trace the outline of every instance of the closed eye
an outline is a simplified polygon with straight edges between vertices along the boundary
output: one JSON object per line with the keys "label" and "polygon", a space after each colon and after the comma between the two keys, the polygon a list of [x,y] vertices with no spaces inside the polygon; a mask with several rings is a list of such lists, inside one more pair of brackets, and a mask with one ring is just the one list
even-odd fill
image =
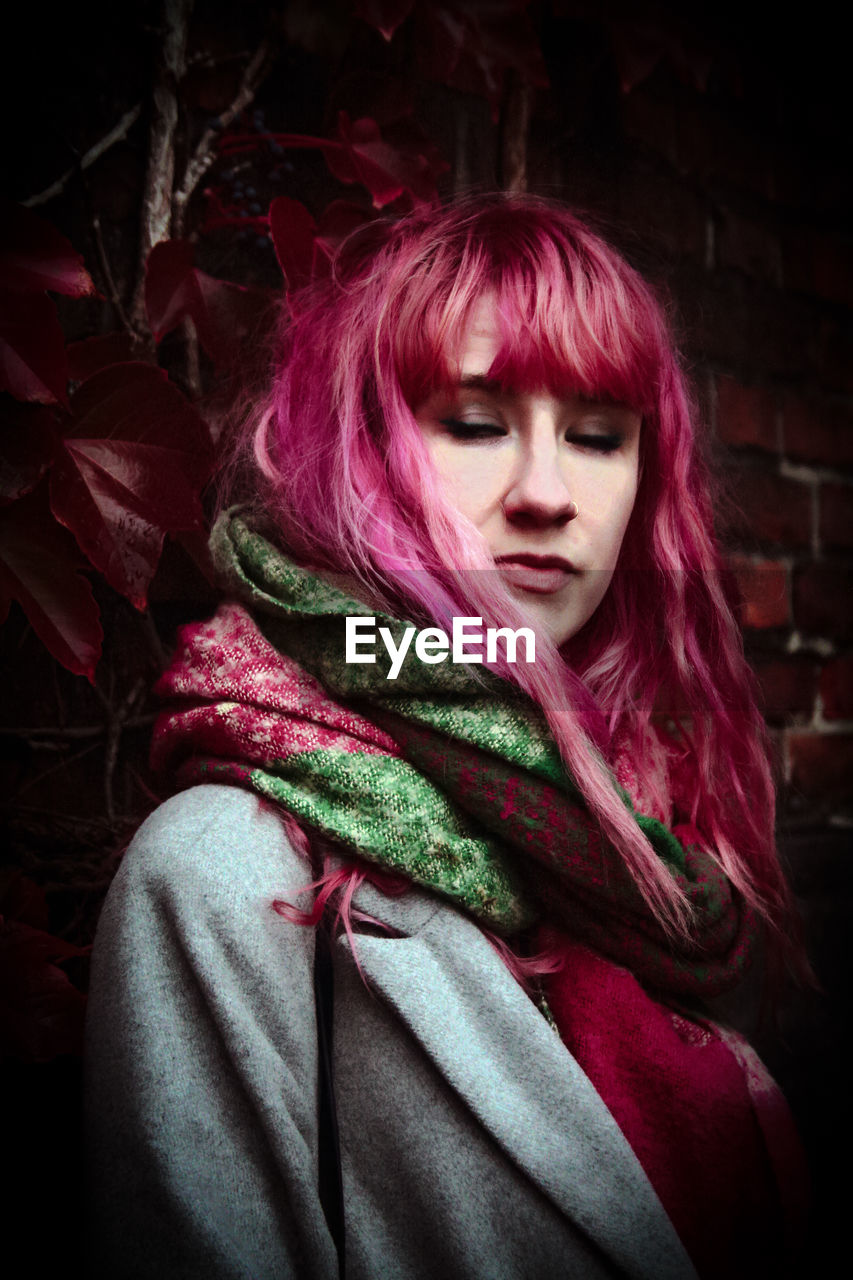
{"label": "closed eye", "polygon": [[495,422],[482,422],[460,420],[452,418],[440,419],[441,424],[453,438],[461,440],[476,440],[502,438],[507,434],[505,428]]}
{"label": "closed eye", "polygon": [[620,433],[598,434],[575,434],[569,433],[566,437],[567,441],[582,448],[598,453],[607,454],[615,452],[623,445],[625,437]]}

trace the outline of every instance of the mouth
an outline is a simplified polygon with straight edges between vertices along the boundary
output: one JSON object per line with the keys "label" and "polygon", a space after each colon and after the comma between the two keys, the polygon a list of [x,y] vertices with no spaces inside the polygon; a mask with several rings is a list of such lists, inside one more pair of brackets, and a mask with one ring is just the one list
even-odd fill
{"label": "mouth", "polygon": [[553,594],[563,588],[571,577],[577,570],[571,562],[560,556],[517,553],[497,557],[495,562],[508,584],[512,587],[529,593],[546,595]]}

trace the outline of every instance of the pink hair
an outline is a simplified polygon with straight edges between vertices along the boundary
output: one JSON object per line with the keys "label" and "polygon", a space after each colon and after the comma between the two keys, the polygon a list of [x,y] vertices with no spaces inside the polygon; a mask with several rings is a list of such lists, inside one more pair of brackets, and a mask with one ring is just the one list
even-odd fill
{"label": "pink hair", "polygon": [[[624,805],[605,760],[614,764],[616,749],[633,761],[638,791],[666,821],[673,821],[668,759],[689,756],[692,782],[678,817],[694,824],[745,898],[781,933],[788,926],[790,896],[776,857],[773,833],[774,796],[762,724],[714,537],[710,486],[694,442],[694,413],[662,307],[641,277],[578,217],[561,207],[529,196],[476,196],[444,209],[421,209],[395,223],[374,223],[342,245],[330,280],[308,287],[282,313],[271,394],[249,423],[257,504],[295,559],[357,579],[369,600],[422,624],[447,625],[454,614],[480,614],[487,625],[524,625],[524,617],[496,573],[481,536],[447,505],[412,413],[433,388],[450,382],[473,306],[487,294],[493,297],[501,345],[489,375],[516,389],[580,393],[625,403],[643,414],[640,485],[616,573],[596,615],[562,653],[538,641],[536,664],[496,665],[540,705],[568,767],[606,834],[619,846],[654,914],[674,932],[690,927],[685,899]],[[652,725],[664,695],[682,709],[687,727],[667,743]]]}

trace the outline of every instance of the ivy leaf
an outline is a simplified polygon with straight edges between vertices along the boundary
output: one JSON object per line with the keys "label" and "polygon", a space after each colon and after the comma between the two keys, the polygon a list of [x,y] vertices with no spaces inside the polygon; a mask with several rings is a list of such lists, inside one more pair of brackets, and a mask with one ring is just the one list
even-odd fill
{"label": "ivy leaf", "polygon": [[[362,183],[372,195],[374,207],[383,208],[405,194],[417,202],[431,202],[437,198],[435,182],[439,174],[448,168],[437,149],[414,124],[403,128],[395,141],[383,136],[376,121],[370,117],[363,117],[353,122],[343,110],[338,117],[336,139],[326,139],[297,134],[272,134],[268,137],[282,147],[321,150],[333,175],[344,183]],[[257,139],[246,135],[231,135],[224,138],[220,148],[223,155],[231,155],[255,148]]]}
{"label": "ivy leaf", "polygon": [[0,913],[7,918],[27,924],[36,929],[49,930],[49,913],[44,889],[15,868],[7,870],[0,884]]}
{"label": "ivy leaf", "polygon": [[343,200],[335,200],[330,203],[320,216],[317,237],[314,248],[314,273],[321,275],[328,273],[330,260],[342,241],[358,230],[375,221],[375,217],[355,202]]}
{"label": "ivy leaf", "polygon": [[210,276],[196,268],[194,273],[200,302],[198,310],[191,313],[202,345],[217,367],[229,368],[239,361],[246,350],[247,343],[263,329],[264,319],[272,304],[272,295],[265,290],[239,285]]}
{"label": "ivy leaf", "polygon": [[622,91],[628,93],[650,76],[657,65],[666,60],[670,62],[682,82],[701,92],[706,92],[713,59],[712,49],[686,27],[683,31],[673,30],[652,18],[637,20],[613,20],[608,23]]}
{"label": "ivy leaf", "polygon": [[42,293],[47,289],[74,297],[94,294],[96,290],[81,257],[61,233],[30,210],[5,199],[0,199],[0,287],[11,290]]}
{"label": "ivy leaf", "polygon": [[230,366],[239,358],[241,347],[247,336],[257,328],[262,313],[269,305],[269,295],[262,290],[245,287],[210,276],[193,266],[193,246],[186,240],[162,241],[152,249],[146,265],[145,298],[149,324],[157,342],[187,318],[193,321],[201,344],[217,366]]}
{"label": "ivy leaf", "polygon": [[0,391],[8,391],[19,400],[48,404],[55,403],[67,404],[68,367],[63,336],[54,302],[44,293],[22,293],[0,288]]}
{"label": "ivy leaf", "polygon": [[325,276],[328,272],[330,260],[339,243],[350,234],[372,220],[371,215],[355,203],[343,200],[333,201],[324,211],[317,223],[306,207],[298,201],[285,197],[278,197],[270,204],[269,215],[270,230],[277,257],[289,291],[299,288],[313,279]]}
{"label": "ivy leaf", "polygon": [[395,144],[383,137],[375,120],[367,116],[352,122],[345,111],[339,113],[337,130],[342,146],[326,150],[327,165],[340,182],[359,182],[371,192],[375,208],[383,208],[405,193],[416,201],[427,203],[437,198],[435,182],[438,174],[447,168],[434,146],[418,136],[400,137]]}
{"label": "ivy leaf", "polygon": [[525,83],[546,88],[549,82],[542,53],[534,27],[525,12],[530,0],[452,0],[419,6],[417,44],[424,73],[455,88],[488,98],[495,119],[499,111],[506,72],[514,69]]}
{"label": "ivy leaf", "polygon": [[300,202],[286,197],[277,197],[271,203],[269,210],[270,231],[277,258],[289,291],[306,284],[312,278],[317,225],[309,210]]}
{"label": "ivy leaf", "polygon": [[114,332],[81,340],[68,344],[66,351],[70,378],[76,382],[82,382],[100,370],[114,364],[132,362],[146,359],[148,354],[143,346],[126,333]]}
{"label": "ivy leaf", "polygon": [[207,427],[190,403],[159,368],[141,362],[109,366],[83,383],[71,399],[71,420],[50,476],[51,504],[56,518],[73,532],[85,554],[113,587],[141,609],[145,607],[148,587],[158,564],[165,533],[203,528],[205,522],[198,495],[212,468],[212,449]]}
{"label": "ivy leaf", "polygon": [[[33,893],[28,894],[29,901],[21,901],[20,887],[12,885],[19,890],[17,894],[4,894],[0,919],[0,1057],[12,1057],[29,1062],[45,1062],[60,1054],[78,1054],[82,1051],[83,1025],[86,999],[59,966],[65,960],[87,955],[90,949],[72,944],[23,919],[14,918],[13,907],[23,905],[28,915],[34,913]],[[26,882],[37,895],[41,892],[30,882]]]}
{"label": "ivy leaf", "polygon": [[54,460],[58,447],[58,420],[50,410],[43,406],[22,404],[5,395],[0,397],[0,504],[14,501],[33,490]]}
{"label": "ivy leaf", "polygon": [[414,0],[356,0],[354,7],[355,14],[378,31],[386,41],[390,41],[399,25],[403,22],[413,8]]}
{"label": "ivy leaf", "polygon": [[80,574],[81,558],[72,538],[50,515],[45,485],[15,503],[0,510],[0,620],[6,617],[11,599],[18,601],[39,638],[53,656],[69,670],[93,680],[103,638],[98,609],[89,582]]}

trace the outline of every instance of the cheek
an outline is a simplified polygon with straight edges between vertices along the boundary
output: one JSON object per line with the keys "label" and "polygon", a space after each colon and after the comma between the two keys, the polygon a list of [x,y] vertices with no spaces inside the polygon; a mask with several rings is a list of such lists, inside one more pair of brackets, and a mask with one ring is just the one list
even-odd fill
{"label": "cheek", "polygon": [[441,442],[429,448],[436,474],[440,492],[455,510],[478,526],[484,521],[500,502],[501,492],[501,469],[498,459],[490,458],[485,450],[465,450]]}
{"label": "cheek", "polygon": [[635,474],[626,474],[618,484],[611,483],[597,488],[591,487],[587,496],[587,512],[588,526],[594,531],[592,535],[596,546],[597,554],[596,559],[601,568],[614,569],[635,502],[637,483]]}

